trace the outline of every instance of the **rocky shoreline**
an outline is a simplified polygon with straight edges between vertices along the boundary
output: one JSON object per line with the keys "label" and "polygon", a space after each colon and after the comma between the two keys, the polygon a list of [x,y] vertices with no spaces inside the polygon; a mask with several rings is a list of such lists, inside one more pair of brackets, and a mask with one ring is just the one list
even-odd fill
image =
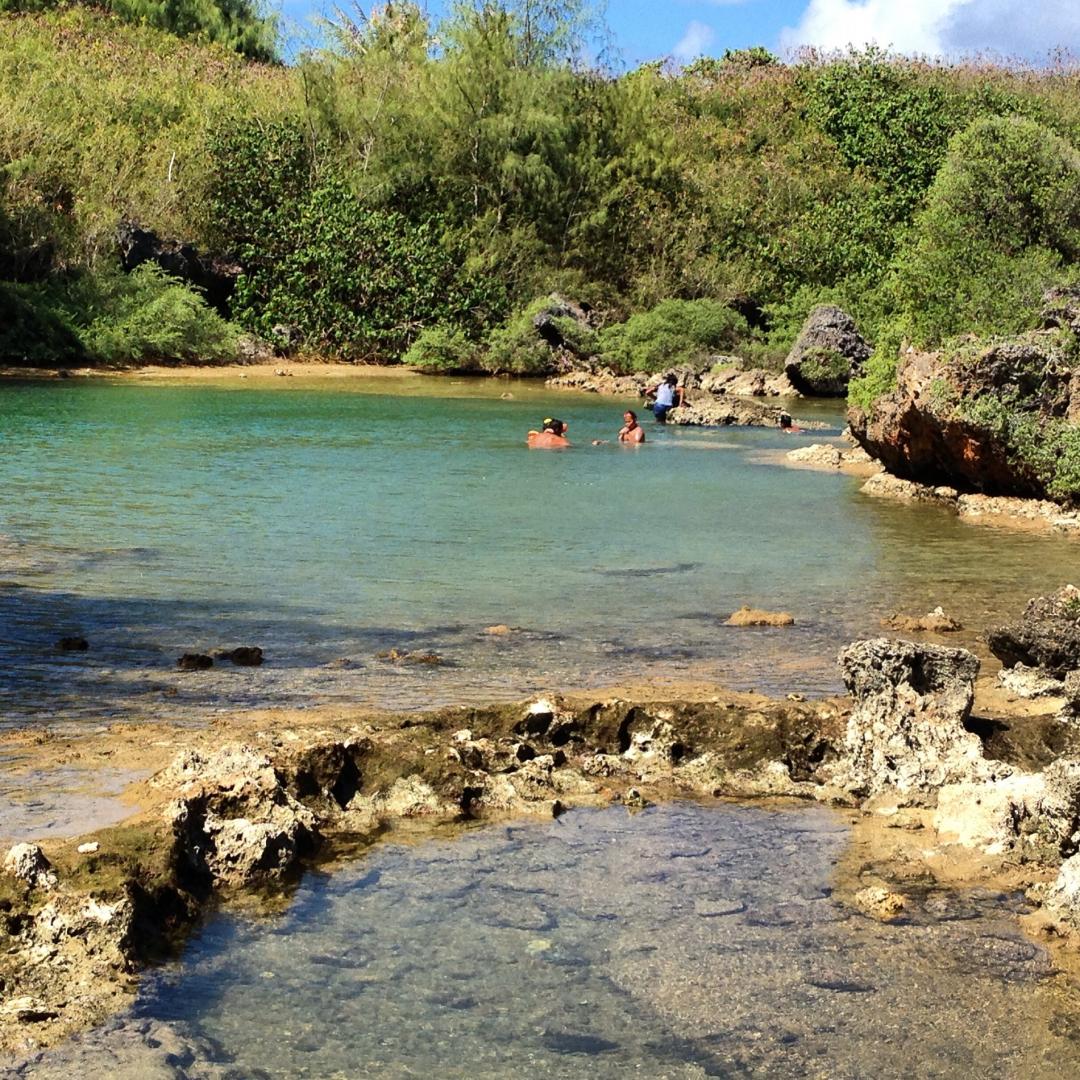
{"label": "rocky shoreline", "polygon": [[903,915],[905,882],[984,883],[1026,892],[1036,910],[1027,923],[1051,942],[1080,940],[1080,630],[1065,638],[1072,651],[1051,657],[1045,644],[1076,623],[1076,591],[1062,590],[989,636],[991,647],[1012,669],[1029,662],[1054,684],[1039,708],[1002,713],[985,694],[974,710],[979,660],[966,650],[883,638],[853,643],[838,660],[849,697],[809,702],[700,687],[684,693],[641,690],[598,695],[575,694],[507,705],[449,708],[427,713],[367,713],[351,709],[227,716],[206,730],[124,725],[69,739],[20,736],[23,757],[119,767],[136,760],[155,772],[128,791],[139,810],[128,822],[74,839],[16,845],[4,859],[0,882],[0,985],[0,1052],[24,1061],[50,1043],[103,1021],[130,1003],[142,968],[177,948],[205,910],[217,904],[279,904],[305,867],[361,849],[381,837],[527,815],[557,816],[575,807],[706,797],[811,799],[851,810],[855,859],[836,884],[838,901],[886,922]]}

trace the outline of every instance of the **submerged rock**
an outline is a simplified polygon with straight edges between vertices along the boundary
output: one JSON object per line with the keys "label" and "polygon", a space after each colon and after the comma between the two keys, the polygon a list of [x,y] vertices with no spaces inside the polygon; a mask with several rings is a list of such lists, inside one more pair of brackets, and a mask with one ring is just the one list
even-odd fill
{"label": "submerged rock", "polygon": [[881,886],[869,886],[855,893],[853,899],[856,907],[865,914],[882,922],[893,922],[902,916],[906,909],[906,901],[904,897]]}
{"label": "submerged rock", "polygon": [[214,662],[212,657],[204,654],[192,653],[186,653],[177,659],[177,668],[182,671],[198,671],[207,670],[212,667]]}
{"label": "submerged rock", "polygon": [[992,773],[983,755],[981,741],[964,726],[972,705],[979,660],[967,650],[881,638],[853,643],[840,653],[839,662],[844,682],[855,703],[848,722],[843,755],[832,769],[835,782],[857,795],[872,795],[891,788],[901,793],[928,795],[947,783],[983,779]]}
{"label": "submerged rock", "polygon": [[1080,590],[1071,585],[1067,585],[1047,597],[1037,597],[1029,601],[1020,620],[993,628],[987,634],[987,643],[992,652],[1008,667],[1021,664],[1042,669],[1046,673],[1062,680],[1071,671],[1080,670]]}
{"label": "submerged rock", "polygon": [[882,625],[886,628],[908,633],[920,632],[947,633],[963,630],[963,625],[957,620],[946,614],[942,607],[938,606],[932,611],[922,616],[912,616],[896,613],[882,620]]}
{"label": "submerged rock", "polygon": [[760,609],[755,609],[745,605],[726,618],[724,625],[736,627],[766,626],[775,627],[793,626],[796,620],[789,612],[773,612]]}
{"label": "submerged rock", "polygon": [[79,636],[66,636],[59,639],[56,647],[62,651],[87,651],[89,648],[89,643],[86,638]]}
{"label": "submerged rock", "polygon": [[229,650],[223,650],[215,653],[215,658],[221,660],[227,660],[238,666],[259,666],[263,663],[264,655],[262,648],[255,646],[242,646]]}

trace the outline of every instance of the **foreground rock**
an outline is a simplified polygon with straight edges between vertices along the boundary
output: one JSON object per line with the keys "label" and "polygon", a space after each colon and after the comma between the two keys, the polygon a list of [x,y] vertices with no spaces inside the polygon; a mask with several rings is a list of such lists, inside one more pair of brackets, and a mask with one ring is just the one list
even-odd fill
{"label": "foreground rock", "polygon": [[959,621],[947,614],[942,607],[939,606],[922,616],[913,616],[897,613],[882,620],[882,625],[889,629],[905,633],[927,632],[940,634],[960,631],[964,627]]}
{"label": "foreground rock", "polygon": [[989,778],[993,771],[984,757],[981,741],[964,727],[972,705],[979,660],[966,650],[882,638],[855,643],[841,652],[839,660],[844,681],[853,701],[841,757],[831,771],[835,782],[852,793],[864,798],[890,789],[902,795],[928,795],[947,783]]}
{"label": "foreground rock", "polygon": [[728,617],[725,621],[725,625],[737,627],[785,627],[794,625],[795,621],[794,617],[788,612],[775,612],[743,606]]}
{"label": "foreground rock", "polygon": [[831,305],[820,305],[811,311],[785,362],[785,372],[794,387],[803,393],[815,396],[845,397],[850,379],[858,375],[872,349],[859,332],[853,318],[841,309]]}

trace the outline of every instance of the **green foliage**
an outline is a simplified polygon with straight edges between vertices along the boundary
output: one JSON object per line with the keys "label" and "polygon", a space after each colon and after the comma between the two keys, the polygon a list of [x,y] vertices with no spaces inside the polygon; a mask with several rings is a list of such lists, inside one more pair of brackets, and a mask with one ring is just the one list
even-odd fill
{"label": "green foliage", "polygon": [[898,257],[890,287],[902,331],[918,344],[935,344],[956,333],[1012,333],[1033,327],[1044,288],[1061,277],[1061,266],[1080,256],[1080,155],[1070,144],[1031,120],[1015,117],[979,119],[951,143],[949,154],[929,193],[926,209],[917,218],[910,245]]}
{"label": "green foliage", "polygon": [[142,265],[126,276],[119,273],[103,274],[87,280],[71,293],[77,307],[73,315],[73,322],[83,321],[85,325],[81,335],[88,352],[106,364],[121,364],[152,361],[198,363],[211,363],[236,359],[239,331],[210,308],[200,296],[176,280],[168,277],[152,263]]}
{"label": "green foliage", "polygon": [[822,383],[845,379],[850,371],[850,362],[838,353],[822,348],[807,350],[800,364],[800,376],[810,383]]}
{"label": "green foliage", "polygon": [[[275,17],[264,15],[252,0],[106,0],[106,5],[122,19],[133,24],[164,30],[179,37],[189,37],[204,42],[218,44],[255,60],[271,61],[276,58],[277,25]],[[0,14],[20,12],[41,12],[60,6],[60,0],[0,0]]]}
{"label": "green foliage", "polygon": [[33,286],[0,284],[0,363],[18,365],[45,366],[80,364],[88,359],[84,345],[65,320]]}
{"label": "green foliage", "polygon": [[602,358],[615,369],[624,372],[654,372],[677,363],[697,363],[711,353],[730,352],[750,332],[746,320],[726,305],[712,300],[666,300],[646,312],[635,315],[625,322],[601,331],[599,344]]}
{"label": "green foliage", "polygon": [[470,370],[475,364],[475,347],[460,330],[444,326],[433,326],[422,331],[402,358],[402,363],[431,372],[453,372]]}
{"label": "green foliage", "polygon": [[901,342],[894,327],[889,327],[878,336],[872,353],[862,367],[859,375],[848,383],[848,400],[850,405],[869,413],[875,400],[895,389]]}
{"label": "green foliage", "polygon": [[493,373],[506,373],[518,375],[538,375],[549,374],[554,370],[557,359],[555,351],[540,334],[536,325],[536,318],[550,307],[550,298],[542,297],[537,299],[489,334],[480,361],[481,369]]}
{"label": "green foliage", "polygon": [[211,143],[219,178],[211,187],[211,205],[220,242],[235,253],[245,271],[237,281],[233,311],[238,321],[268,337],[298,337],[305,347],[355,359],[398,359],[425,324],[468,321],[476,311],[501,302],[499,287],[462,274],[452,252],[442,245],[436,220],[416,225],[397,212],[366,205],[332,170],[317,174],[306,135],[294,125],[239,122],[218,130]]}
{"label": "green foliage", "polygon": [[1046,420],[1032,409],[1032,402],[1023,400],[1014,392],[1000,395],[984,394],[974,399],[962,400],[957,407],[962,416],[984,428],[1000,441],[1015,464],[1038,480],[1053,499],[1069,504],[1080,504],[1080,428],[1059,419]]}
{"label": "green foliage", "polygon": [[0,357],[13,362],[33,363],[48,366],[86,362],[120,365],[149,362],[211,363],[232,360],[236,355],[240,331],[213,311],[198,294],[160,271],[154,264],[144,264],[127,276],[115,270],[30,285],[0,287]]}

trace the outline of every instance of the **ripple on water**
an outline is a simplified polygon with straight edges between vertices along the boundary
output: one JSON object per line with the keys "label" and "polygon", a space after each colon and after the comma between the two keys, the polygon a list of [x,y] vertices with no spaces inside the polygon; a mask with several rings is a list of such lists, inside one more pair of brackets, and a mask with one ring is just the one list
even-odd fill
{"label": "ripple on water", "polygon": [[[381,848],[331,876],[313,875],[302,884],[287,915],[267,923],[219,915],[206,926],[182,962],[148,978],[133,1017],[50,1052],[25,1075],[54,1076],[122,1066],[154,1076],[471,1077],[541,1076],[558,1078],[687,1077],[1058,1077],[1072,1074],[1080,1013],[1075,994],[1060,986],[1046,953],[1018,933],[1011,898],[985,891],[917,896],[909,923],[885,926],[839,907],[830,897],[833,866],[848,838],[841,818],[820,807],[780,811],[732,805],[675,804],[630,816],[622,809],[574,812],[555,822],[471,830],[456,839]],[[971,918],[946,920],[949,895]],[[164,1072],[164,1046],[185,1071]],[[641,873],[647,866],[664,867],[663,881]]]}

